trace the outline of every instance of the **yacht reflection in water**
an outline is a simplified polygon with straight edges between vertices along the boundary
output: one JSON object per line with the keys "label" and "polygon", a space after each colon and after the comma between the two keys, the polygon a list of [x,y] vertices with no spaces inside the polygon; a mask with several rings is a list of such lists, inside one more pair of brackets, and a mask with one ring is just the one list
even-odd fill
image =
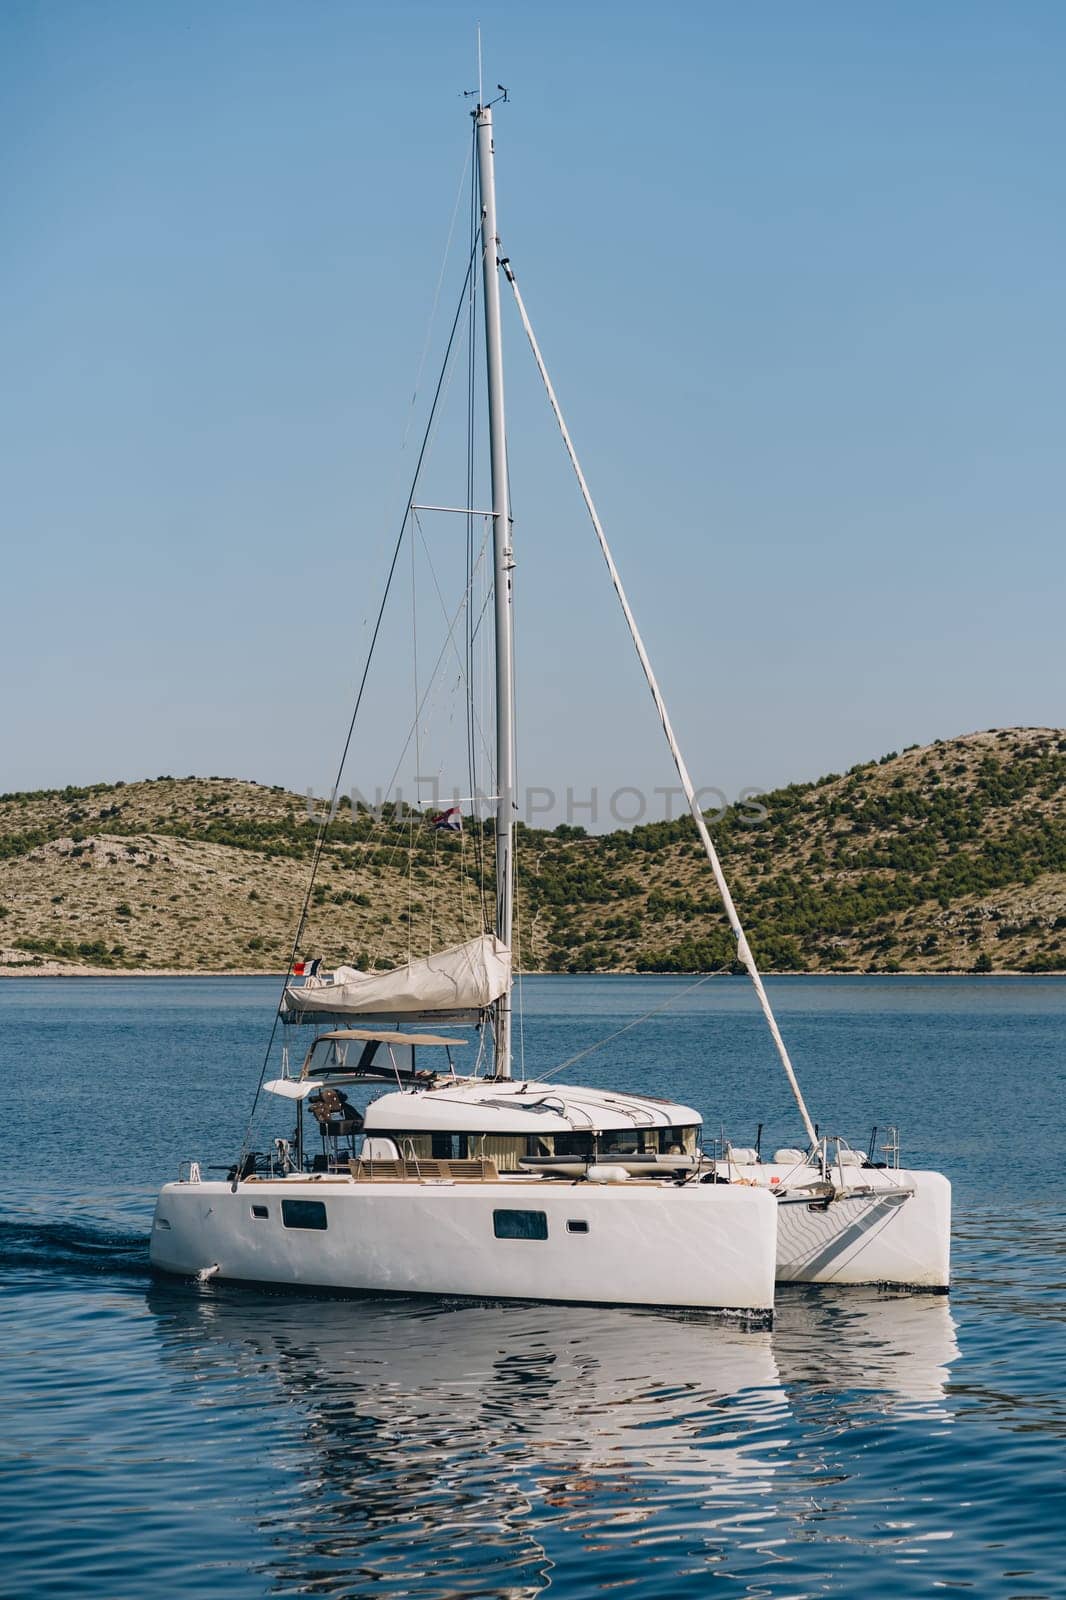
{"label": "yacht reflection in water", "polygon": [[450,1304],[388,1300],[308,1302],[223,1286],[202,1290],[161,1282],[148,1294],[166,1363],[194,1379],[197,1402],[210,1408],[213,1392],[231,1396],[234,1378],[269,1424],[258,1441],[290,1474],[288,1491],[271,1494],[253,1509],[278,1554],[268,1563],[273,1581],[330,1593],[535,1595],[551,1584],[664,1581],[674,1561],[688,1574],[725,1561],[754,1575],[783,1560],[777,1547],[805,1520],[813,1461],[796,1450],[805,1411],[846,1390],[882,1412],[900,1404],[934,1418],[943,1415],[944,1383],[957,1346],[946,1300],[798,1290],[781,1297],[775,1333],[746,1331],[700,1315],[543,1305]]}
{"label": "yacht reflection in water", "polygon": [[794,1407],[804,1394],[826,1394],[839,1402],[842,1396],[864,1395],[877,1409],[898,1417],[920,1416],[930,1420],[950,1420],[951,1414],[944,1403],[951,1365],[959,1355],[955,1323],[946,1298],[850,1288],[846,1291],[796,1286],[795,1291],[779,1291],[773,1347],[779,1370]]}

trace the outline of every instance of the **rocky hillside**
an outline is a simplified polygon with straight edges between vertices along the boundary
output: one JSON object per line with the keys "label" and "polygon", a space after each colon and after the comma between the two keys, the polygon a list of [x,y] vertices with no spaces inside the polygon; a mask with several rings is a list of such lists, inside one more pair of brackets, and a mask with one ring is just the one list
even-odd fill
{"label": "rocky hillside", "polygon": [[[1066,730],[1007,728],[939,742],[763,796],[764,818],[735,808],[715,827],[719,846],[756,953],[768,971],[1066,971]],[[275,971],[287,961],[296,916],[305,895],[316,833],[302,797],[241,780],[161,778],[152,781],[0,796],[0,968],[9,972],[101,970]],[[691,971],[730,966],[734,950],[705,860],[687,819],[588,837],[579,829],[519,830],[519,953],[526,968],[555,971]],[[377,818],[345,808],[329,828],[301,952],[380,966],[475,933],[493,896],[491,866],[469,824],[462,834],[442,834],[411,813]]]}

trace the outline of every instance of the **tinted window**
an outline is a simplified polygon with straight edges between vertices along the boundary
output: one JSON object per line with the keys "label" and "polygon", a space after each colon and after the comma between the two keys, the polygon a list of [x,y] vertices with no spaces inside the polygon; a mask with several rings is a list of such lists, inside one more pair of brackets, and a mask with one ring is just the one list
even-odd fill
{"label": "tinted window", "polygon": [[436,1159],[465,1159],[468,1155],[468,1137],[464,1134],[434,1132],[431,1137],[431,1149],[432,1157]]}
{"label": "tinted window", "polygon": [[322,1231],[327,1229],[326,1206],[317,1200],[282,1200],[282,1217],[284,1225],[289,1228],[309,1229]]}
{"label": "tinted window", "polygon": [[599,1149],[602,1154],[635,1154],[643,1152],[646,1148],[651,1149],[653,1136],[649,1137],[632,1130],[616,1130],[601,1134]]}
{"label": "tinted window", "polygon": [[495,1234],[496,1238],[515,1239],[544,1240],[548,1238],[547,1218],[545,1212],[513,1209],[498,1209],[493,1212]]}
{"label": "tinted window", "polygon": [[262,1219],[266,1219],[269,1215],[269,1211],[267,1206],[259,1204],[254,1204],[251,1208],[251,1213],[253,1218]]}
{"label": "tinted window", "polygon": [[569,1219],[567,1222],[567,1230],[572,1233],[588,1234],[589,1226],[587,1220],[577,1219]]}
{"label": "tinted window", "polygon": [[556,1155],[587,1157],[593,1154],[593,1135],[585,1133],[569,1133],[554,1135],[554,1146]]}

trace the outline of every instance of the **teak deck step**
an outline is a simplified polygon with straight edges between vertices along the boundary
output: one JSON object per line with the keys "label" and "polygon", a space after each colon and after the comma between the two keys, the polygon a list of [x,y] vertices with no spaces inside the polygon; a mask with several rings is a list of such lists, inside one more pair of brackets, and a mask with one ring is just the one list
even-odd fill
{"label": "teak deck step", "polygon": [[490,1158],[472,1159],[398,1159],[387,1160],[359,1159],[349,1161],[349,1171],[352,1177],[362,1181],[402,1181],[435,1180],[489,1182],[499,1181],[499,1173],[496,1161]]}

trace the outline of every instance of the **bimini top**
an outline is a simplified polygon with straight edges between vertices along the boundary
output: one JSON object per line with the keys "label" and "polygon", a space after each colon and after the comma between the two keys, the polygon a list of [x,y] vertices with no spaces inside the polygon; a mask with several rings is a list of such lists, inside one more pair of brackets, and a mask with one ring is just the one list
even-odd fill
{"label": "bimini top", "polygon": [[[415,1048],[444,1046],[450,1054],[452,1047],[465,1045],[465,1040],[443,1035],[345,1028],[320,1033],[312,1040],[298,1078],[285,1077],[268,1081],[262,1086],[266,1092],[290,1099],[302,1099],[327,1082],[335,1084],[379,1083],[383,1080],[427,1086],[435,1080],[434,1072],[415,1070]],[[362,1045],[354,1062],[348,1062],[348,1044]]]}
{"label": "bimini top", "polygon": [[620,1092],[531,1081],[436,1077],[430,1085],[405,1092],[387,1093],[369,1103],[365,1118],[365,1131],[401,1129],[409,1134],[424,1131],[513,1134],[591,1133],[701,1126],[702,1119],[695,1109],[673,1102]]}
{"label": "bimini top", "polygon": [[315,1045],[327,1041],[344,1041],[353,1040],[405,1046],[427,1046],[463,1047],[468,1041],[458,1038],[432,1034],[410,1033],[388,1030],[378,1031],[362,1029],[339,1029],[321,1033],[314,1041]]}

